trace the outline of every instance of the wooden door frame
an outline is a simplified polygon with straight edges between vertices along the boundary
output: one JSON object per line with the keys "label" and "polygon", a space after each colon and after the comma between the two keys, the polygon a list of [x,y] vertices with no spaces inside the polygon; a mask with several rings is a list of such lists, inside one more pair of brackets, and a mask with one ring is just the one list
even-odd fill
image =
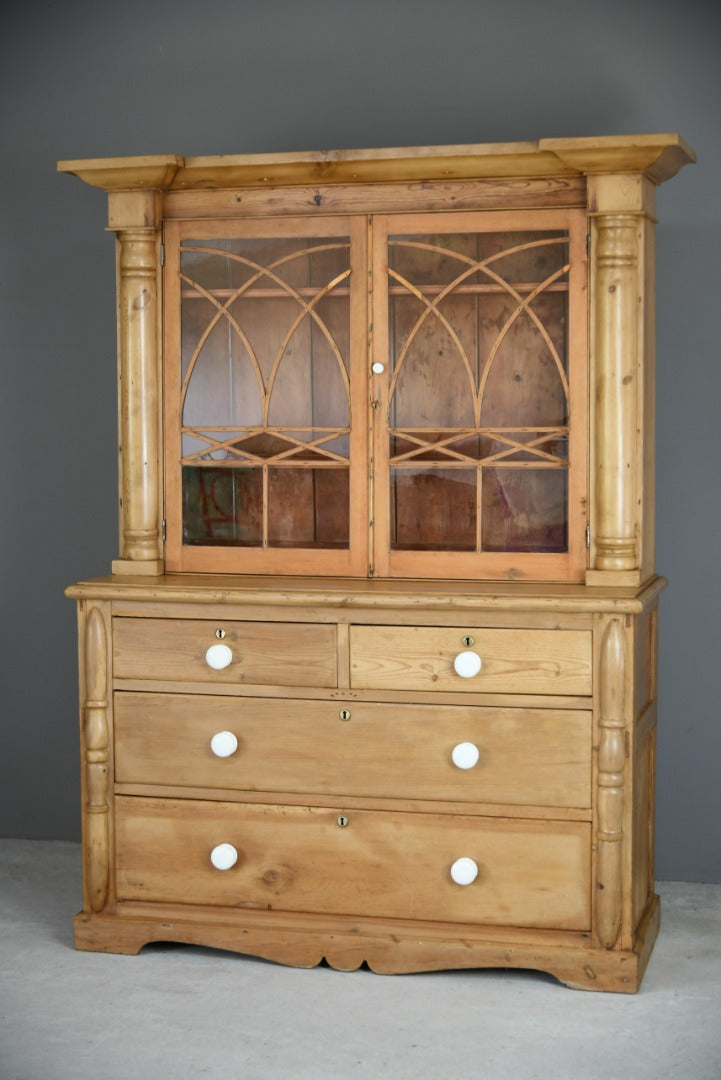
{"label": "wooden door frame", "polygon": [[[368,492],[365,463],[367,458],[367,386],[366,373],[367,290],[366,217],[345,215],[314,218],[290,217],[243,220],[182,220],[165,222],[164,319],[164,408],[166,567],[169,572],[365,576],[367,572]],[[179,273],[181,241],[192,236],[201,239],[312,236],[349,236],[351,261],[350,292],[349,403],[350,446],[349,549],[257,547],[226,547],[210,545],[182,545],[181,441],[178,402],[181,384],[181,341]]]}
{"label": "wooden door frame", "polygon": [[[372,516],[374,523],[371,562],[376,577],[583,581],[587,566],[586,527],[588,516],[588,305],[586,237],[587,221],[584,209],[543,210],[475,211],[381,215],[374,217],[372,251],[374,358],[384,364],[384,373],[372,377]],[[568,335],[569,429],[568,510],[568,552],[560,553],[393,551],[390,544],[390,485],[388,436],[389,404],[389,317],[387,281],[387,236],[400,233],[530,230],[567,229],[569,236]]]}

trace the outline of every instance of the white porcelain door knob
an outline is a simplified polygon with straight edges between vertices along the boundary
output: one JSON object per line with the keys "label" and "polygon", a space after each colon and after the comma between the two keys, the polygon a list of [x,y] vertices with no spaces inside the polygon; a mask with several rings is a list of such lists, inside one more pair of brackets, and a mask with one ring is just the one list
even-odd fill
{"label": "white porcelain door knob", "polygon": [[457,674],[463,678],[471,678],[475,676],[480,672],[482,665],[481,657],[476,653],[472,651],[463,651],[456,656],[453,663],[454,668]]}
{"label": "white porcelain door knob", "polygon": [[231,756],[237,751],[238,745],[237,737],[231,731],[222,731],[215,734],[211,739],[210,746],[212,753],[219,758],[226,758]]}
{"label": "white porcelain door knob", "polygon": [[212,865],[217,869],[223,871],[231,869],[236,863],[238,859],[238,853],[234,846],[226,842],[215,847],[212,851],[210,857]]}
{"label": "white porcelain door knob", "polygon": [[473,768],[478,762],[480,755],[478,747],[474,744],[470,742],[464,742],[456,745],[452,751],[452,759],[453,763],[457,768],[465,770]]}
{"label": "white porcelain door knob", "polygon": [[213,645],[208,648],[205,654],[205,659],[208,666],[216,670],[221,670],[229,666],[234,658],[231,649],[225,644],[218,643]]}
{"label": "white porcelain door knob", "polygon": [[476,879],[478,875],[478,867],[474,860],[467,857],[461,857],[454,862],[451,867],[451,876],[454,882],[460,885],[465,886],[473,883]]}

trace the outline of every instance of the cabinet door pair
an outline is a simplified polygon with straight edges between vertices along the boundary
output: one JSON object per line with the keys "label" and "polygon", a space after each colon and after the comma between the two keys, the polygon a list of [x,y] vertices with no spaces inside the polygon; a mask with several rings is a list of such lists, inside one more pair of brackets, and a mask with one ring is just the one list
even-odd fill
{"label": "cabinet door pair", "polygon": [[581,580],[585,566],[585,520],[588,446],[585,215],[579,211],[499,211],[221,221],[181,221],[166,224],[164,391],[167,560],[168,570],[287,574]]}

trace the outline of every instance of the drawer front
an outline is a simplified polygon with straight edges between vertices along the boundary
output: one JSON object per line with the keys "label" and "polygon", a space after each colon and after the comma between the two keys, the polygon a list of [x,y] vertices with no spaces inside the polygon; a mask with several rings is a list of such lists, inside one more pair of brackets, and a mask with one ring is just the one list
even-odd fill
{"label": "drawer front", "polygon": [[[338,811],[313,807],[287,807],[116,797],[116,878],[118,899],[334,914],[586,930],[590,920],[590,827],[587,823],[515,821],[456,816],[349,810],[340,826]],[[450,870],[458,859],[474,860],[478,876],[469,884],[456,884]],[[229,869],[215,869],[210,854],[220,845],[231,845],[238,859]]]}
{"label": "drawer front", "polygon": [[[591,784],[591,713],[583,711],[498,709],[469,706],[391,705],[360,703],[290,701],[198,695],[116,692],[114,713],[116,780],[122,783],[173,785],[258,791],[589,808]],[[212,750],[213,736],[228,731],[237,741],[237,749],[225,739]]]}
{"label": "drawer front", "polygon": [[[335,687],[337,683],[336,627],[328,624],[274,623],[118,617],[113,620],[113,652],[114,674],[116,678],[142,678],[158,680],[270,685]],[[223,654],[223,647],[229,650],[230,658],[228,665],[219,669],[211,666],[206,656],[210,647],[221,653],[220,663],[229,657]],[[215,636],[220,629],[225,636]]]}
{"label": "drawer front", "polygon": [[[352,626],[350,632],[351,654],[351,686],[357,688],[417,691],[523,693],[566,695],[590,695],[592,691],[592,632],[583,630],[560,630],[369,626]],[[464,677],[457,673],[453,662],[463,653],[475,654],[481,661],[479,673]]]}

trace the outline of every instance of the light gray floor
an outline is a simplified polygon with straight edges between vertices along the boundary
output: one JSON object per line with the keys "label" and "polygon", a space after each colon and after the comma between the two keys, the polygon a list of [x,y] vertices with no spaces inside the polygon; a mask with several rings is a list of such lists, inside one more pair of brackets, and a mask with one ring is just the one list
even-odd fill
{"label": "light gray floor", "polygon": [[134,957],[79,953],[72,949],[71,916],[79,906],[80,854],[77,844],[0,839],[0,1080],[253,1080],[257,1078],[447,1080],[477,1077],[487,1080],[663,1080],[719,1080],[721,1076],[721,886],[661,883],[663,929],[638,996],[572,992],[548,976],[530,972],[461,972],[385,977],[362,971],[345,974],[326,969],[296,970],[222,952],[185,946],[150,946]]}

